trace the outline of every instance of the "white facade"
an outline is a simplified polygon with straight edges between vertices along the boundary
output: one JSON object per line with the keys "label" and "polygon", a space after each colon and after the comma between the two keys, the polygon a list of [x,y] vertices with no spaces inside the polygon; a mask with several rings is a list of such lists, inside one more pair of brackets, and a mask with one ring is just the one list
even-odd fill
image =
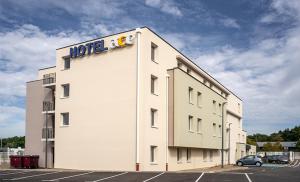
{"label": "white facade", "polygon": [[[208,100],[198,112],[210,113],[203,122],[213,122],[208,124],[210,128],[201,135],[209,137],[215,126],[220,126],[224,115],[224,164],[227,164],[230,156],[230,163],[234,163],[238,152],[243,155],[243,149],[238,149],[237,143],[246,143],[246,133],[242,129],[242,101],[230,91],[192,62],[185,56],[148,28],[141,28],[58,49],[56,53],[56,67],[39,71],[39,79],[45,79],[47,74],[55,73],[55,81],[50,83],[44,83],[42,87],[50,89],[53,98],[49,100],[55,104],[55,108],[48,115],[54,116],[51,126],[55,130],[55,134],[48,143],[54,150],[50,156],[54,156],[54,168],[82,169],[91,170],[161,171],[168,170],[173,171],[196,168],[216,166],[221,164],[221,135],[215,138],[214,144],[207,148],[200,145],[196,146],[182,142],[180,146],[170,145],[170,140],[174,139],[169,134],[177,128],[169,130],[170,112],[170,80],[169,69],[176,69],[180,71],[173,76],[174,80],[179,78],[179,73],[193,84],[193,88],[203,89],[204,97],[208,96],[213,100]],[[70,54],[70,48],[74,49],[91,42],[102,40],[106,48],[112,41],[123,37],[133,36],[133,44],[129,44],[95,54],[86,55],[81,57],[71,58],[70,68],[66,69],[65,60]],[[27,110],[26,132],[26,141],[32,139],[33,134],[39,128],[33,128],[32,122],[45,122],[37,118],[33,119],[36,114],[30,108],[35,107],[29,104]],[[41,145],[36,142],[31,142],[25,146],[31,154],[43,152]],[[216,115],[212,108],[213,101],[219,106],[224,103],[223,115],[221,111]],[[181,130],[182,137],[182,141],[197,138],[197,134],[182,135],[186,130]],[[185,95],[188,102],[188,88],[183,88],[181,94]],[[197,110],[186,110],[197,116]],[[28,95],[36,90],[28,89]],[[230,134],[230,148],[228,148],[229,132]],[[36,82],[29,82],[28,86],[34,85]],[[178,94],[178,88],[171,91]],[[44,102],[46,95],[43,99],[35,103]],[[177,106],[183,106],[179,103],[172,103]],[[188,126],[188,117],[182,116],[187,118],[185,122]],[[64,95],[67,87],[68,96]],[[45,139],[42,144],[45,149]],[[212,121],[208,118],[217,118]],[[121,40],[119,44],[126,43]],[[176,131],[173,136],[178,136]],[[175,123],[179,121],[173,118]],[[197,97],[195,92],[193,97]]]}

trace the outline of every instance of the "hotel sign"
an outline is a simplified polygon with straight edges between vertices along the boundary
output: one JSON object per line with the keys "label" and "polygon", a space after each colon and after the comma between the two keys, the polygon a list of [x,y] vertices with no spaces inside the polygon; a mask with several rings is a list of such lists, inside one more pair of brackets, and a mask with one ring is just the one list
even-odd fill
{"label": "hotel sign", "polygon": [[125,46],[132,45],[134,42],[134,37],[133,35],[130,35],[126,36],[121,36],[116,39],[111,40],[110,43],[109,47],[105,47],[104,42],[104,40],[100,40],[88,43],[84,45],[75,46],[71,48],[70,49],[70,58],[73,58],[82,57],[86,55],[95,54],[110,50],[118,48],[127,47]]}

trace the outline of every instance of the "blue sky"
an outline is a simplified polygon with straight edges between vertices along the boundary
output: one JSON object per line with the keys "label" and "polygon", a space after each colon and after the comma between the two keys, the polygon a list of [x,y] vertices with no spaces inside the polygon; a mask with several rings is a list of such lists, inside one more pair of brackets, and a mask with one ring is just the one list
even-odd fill
{"label": "blue sky", "polygon": [[300,124],[300,75],[299,71],[300,65],[300,0],[233,0],[229,1],[219,0],[188,0],[184,1],[176,0],[131,0],[127,1],[105,0],[63,0],[42,1],[38,0],[0,0],[0,137],[19,135],[25,135],[25,96],[26,92],[25,81],[37,79],[37,69],[55,64],[55,49],[65,45],[142,26],[148,26],[159,34],[238,95],[244,100],[244,128],[250,133],[269,133]]}

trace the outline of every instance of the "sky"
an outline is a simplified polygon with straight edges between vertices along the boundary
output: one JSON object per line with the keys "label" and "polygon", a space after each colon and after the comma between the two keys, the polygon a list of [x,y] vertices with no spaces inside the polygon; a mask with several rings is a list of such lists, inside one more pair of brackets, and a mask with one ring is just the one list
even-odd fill
{"label": "sky", "polygon": [[281,129],[290,128],[300,124],[300,0],[232,0],[228,1],[220,0],[129,0],[125,1],[109,0],[15,0],[0,0],[0,137],[20,136],[25,134],[26,81],[37,79],[37,72],[39,68],[55,65],[55,49],[66,45],[139,27],[147,26],[156,32],[236,94],[243,100],[244,113],[243,120],[244,128],[249,134],[258,133],[270,134]]}

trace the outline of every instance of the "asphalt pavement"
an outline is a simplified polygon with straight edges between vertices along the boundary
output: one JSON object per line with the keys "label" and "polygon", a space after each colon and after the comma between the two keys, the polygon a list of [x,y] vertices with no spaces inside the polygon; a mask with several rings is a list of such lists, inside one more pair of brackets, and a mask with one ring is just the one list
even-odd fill
{"label": "asphalt pavement", "polygon": [[293,163],[284,165],[272,164],[267,164],[260,167],[248,167],[247,169],[219,172],[210,171],[200,172],[127,172],[123,171],[117,172],[84,171],[69,171],[56,169],[48,170],[47,169],[43,170],[0,170],[0,181],[7,182],[11,181],[30,182],[36,181],[43,182],[58,182],[56,181],[65,182],[96,182],[100,181],[115,182],[183,182],[230,182],[228,181],[237,182],[300,182],[300,161],[294,161]]}

